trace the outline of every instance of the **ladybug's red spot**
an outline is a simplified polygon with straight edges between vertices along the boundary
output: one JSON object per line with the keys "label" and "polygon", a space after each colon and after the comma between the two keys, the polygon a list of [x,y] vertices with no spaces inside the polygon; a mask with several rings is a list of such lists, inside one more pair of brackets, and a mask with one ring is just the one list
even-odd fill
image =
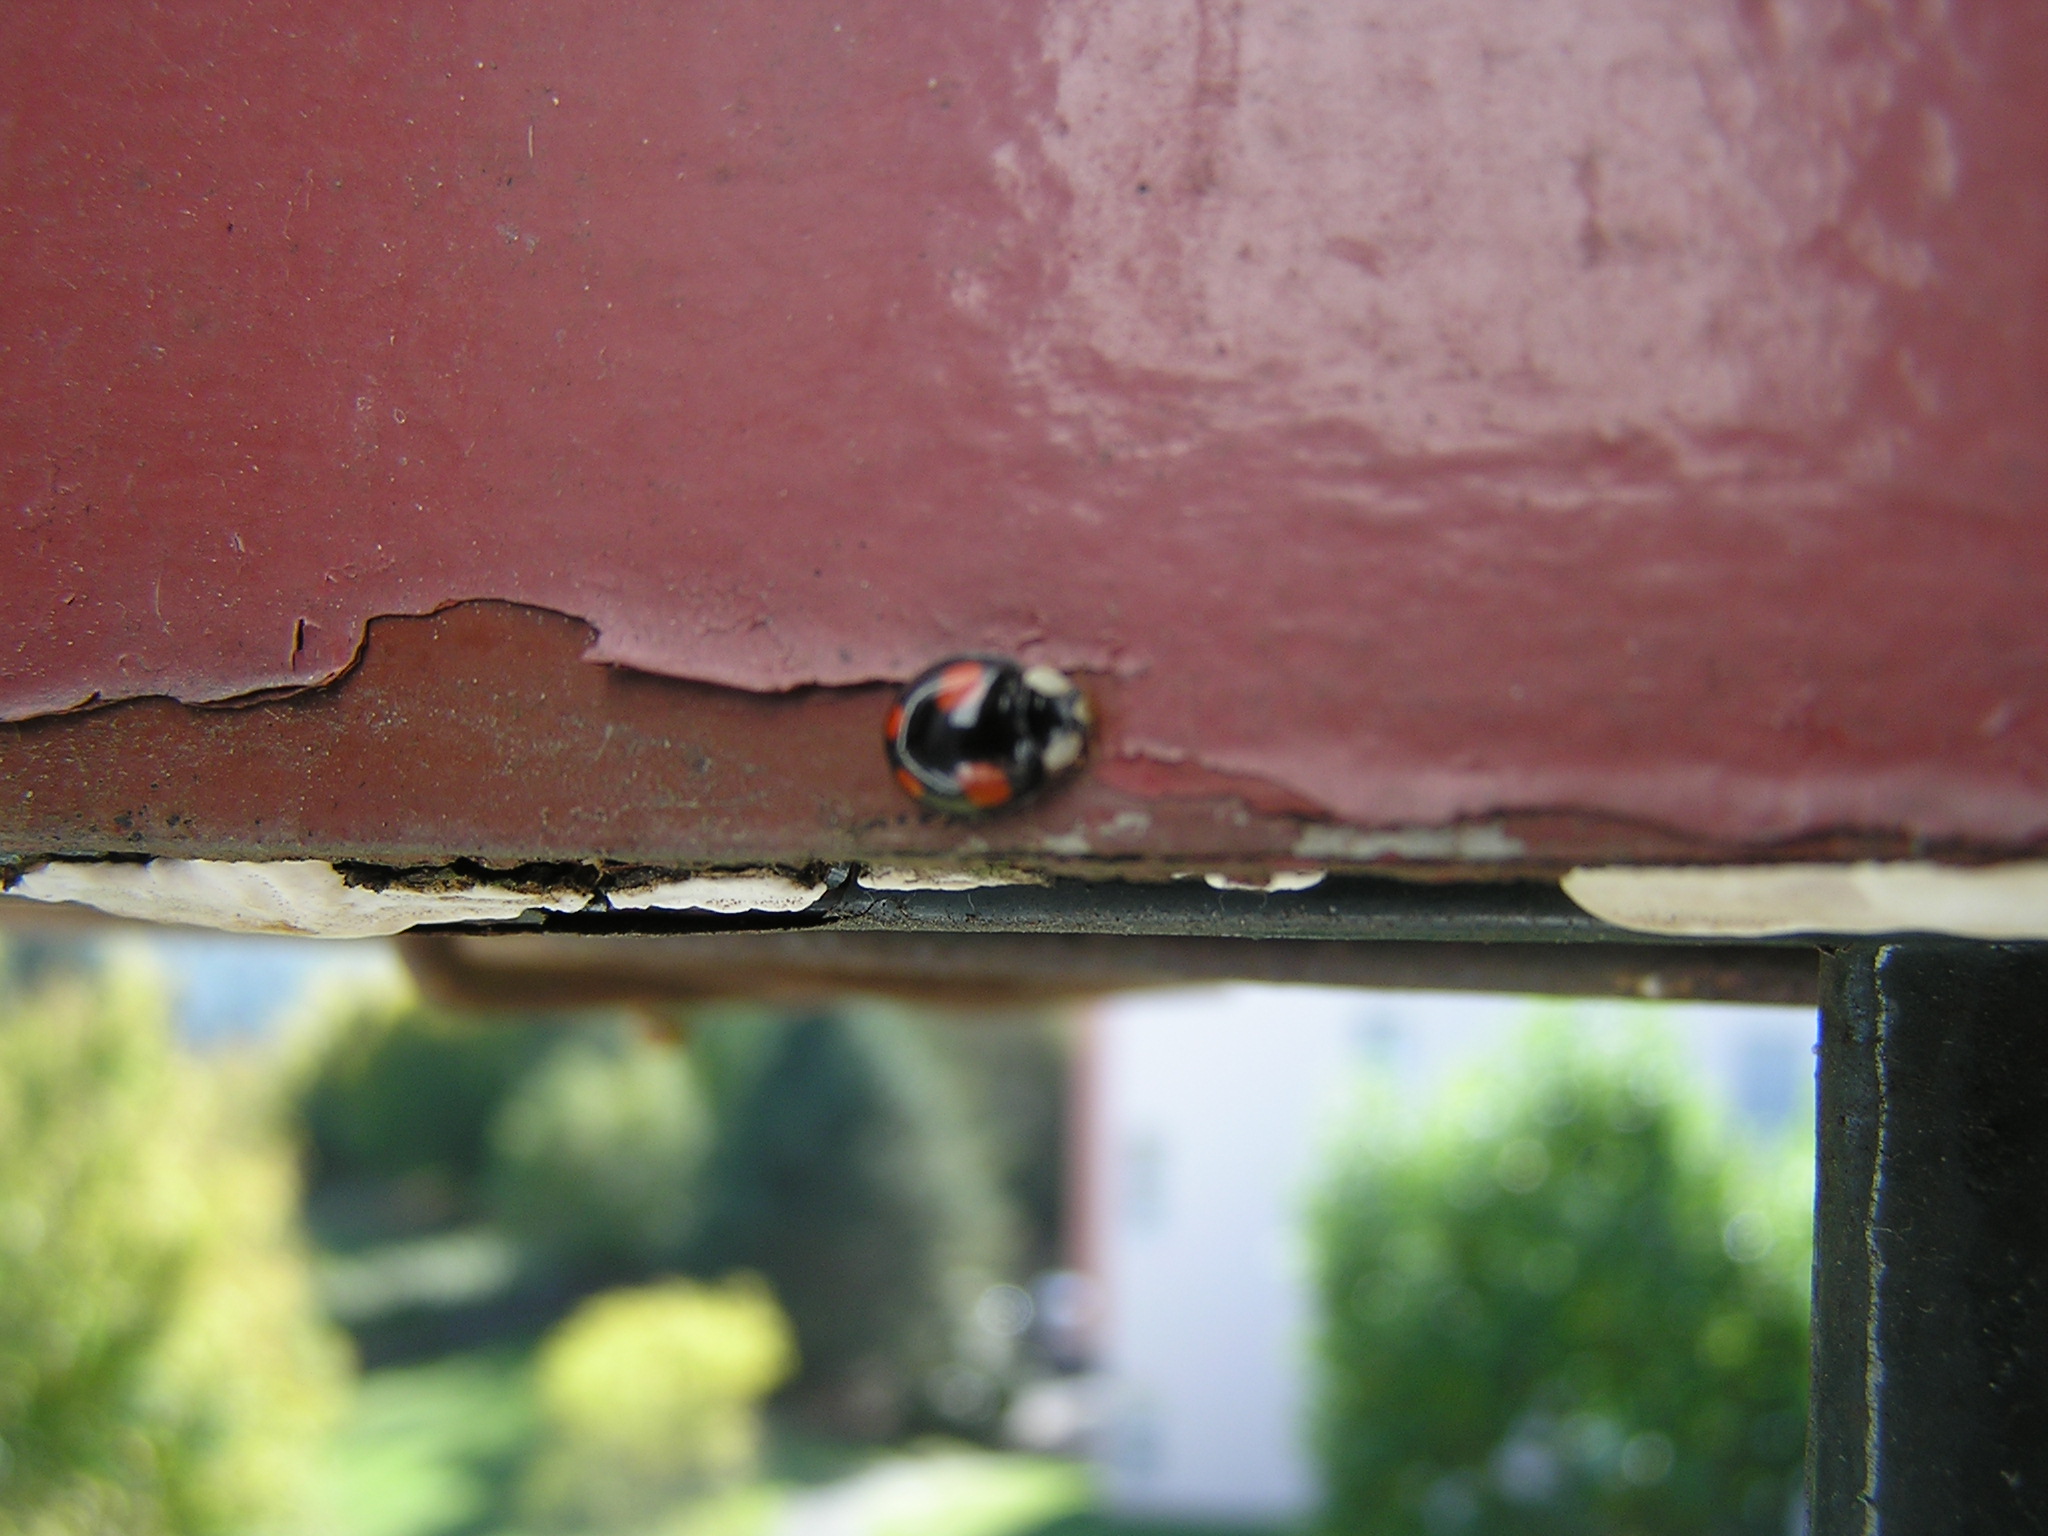
{"label": "ladybug's red spot", "polygon": [[940,674],[935,687],[934,696],[940,708],[949,713],[972,695],[975,690],[985,685],[987,669],[981,662],[964,661],[947,665]]}
{"label": "ladybug's red spot", "polygon": [[980,809],[994,808],[1008,801],[1013,792],[1009,779],[1001,769],[985,763],[969,762],[961,765],[956,774],[962,797],[970,804]]}
{"label": "ladybug's red spot", "polygon": [[896,771],[896,778],[900,786],[914,799],[923,799],[927,793],[925,785],[908,768],[898,767]]}

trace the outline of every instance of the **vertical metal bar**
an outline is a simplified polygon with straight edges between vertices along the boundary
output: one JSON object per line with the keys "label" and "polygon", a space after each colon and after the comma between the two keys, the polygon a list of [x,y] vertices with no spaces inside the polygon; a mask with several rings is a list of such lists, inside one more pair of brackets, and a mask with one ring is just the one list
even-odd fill
{"label": "vertical metal bar", "polygon": [[2048,1531],[2048,948],[1932,940],[1843,947],[1824,956],[1809,1496],[1814,1536],[1925,1536]]}
{"label": "vertical metal bar", "polygon": [[1870,1407],[1866,1394],[1872,1354],[1867,1326],[1871,1310],[1870,1209],[1878,1158],[1876,949],[1858,946],[1822,954],[1820,978],[1821,1065],[1818,1079],[1816,1215],[1812,1307],[1812,1376],[1808,1454],[1808,1502],[1814,1536],[1860,1536],[1866,1528],[1864,1502]]}

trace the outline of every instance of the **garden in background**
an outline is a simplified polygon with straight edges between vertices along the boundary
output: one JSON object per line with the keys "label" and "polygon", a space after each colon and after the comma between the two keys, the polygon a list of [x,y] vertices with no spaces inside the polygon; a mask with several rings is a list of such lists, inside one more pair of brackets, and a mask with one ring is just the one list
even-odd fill
{"label": "garden in background", "polygon": [[[1062,1261],[1068,1022],[1034,1015],[942,1019],[862,1003],[803,1015],[752,1010],[466,1018],[424,1005],[398,974],[358,974],[304,999],[284,1028],[196,1050],[175,1038],[164,977],[133,947],[14,941],[0,973],[0,1536],[1165,1536],[1103,1515],[1082,1459],[1014,1449],[1017,1404],[1086,1366],[1039,1307]],[[1331,1532],[1345,1536],[1786,1532],[1799,1522],[1809,1142],[1765,1150],[1731,1142],[1671,1063],[1646,1046],[1589,1044],[1552,1008],[1517,1055],[1422,1105],[1367,1082],[1301,1206],[1319,1306],[1317,1443]]]}

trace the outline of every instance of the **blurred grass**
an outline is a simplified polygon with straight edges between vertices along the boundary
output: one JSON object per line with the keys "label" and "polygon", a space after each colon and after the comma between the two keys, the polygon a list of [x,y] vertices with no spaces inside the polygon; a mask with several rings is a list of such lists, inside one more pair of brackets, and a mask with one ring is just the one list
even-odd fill
{"label": "blurred grass", "polygon": [[[801,1536],[807,1511],[816,1511],[818,1528],[869,1536],[1280,1536],[1274,1529],[1117,1520],[1092,1509],[1093,1489],[1086,1467],[1052,1458],[986,1452],[942,1443],[893,1454],[847,1445],[781,1424],[771,1428],[762,1478],[684,1511],[660,1526],[659,1536]],[[321,1490],[336,1536],[519,1536],[512,1509],[514,1489],[541,1428],[532,1389],[530,1349],[496,1348],[450,1356],[428,1364],[377,1369],[364,1375],[353,1413],[331,1448]]]}
{"label": "blurred grass", "polygon": [[426,1365],[388,1368],[366,1373],[360,1384],[355,1411],[332,1446],[323,1492],[339,1536],[485,1536],[503,1526],[517,1474],[538,1432],[538,1417],[531,1390],[529,1352],[499,1348],[450,1357]]}
{"label": "blurred grass", "polygon": [[1095,1511],[1074,1514],[1017,1534],[1021,1536],[1291,1536],[1292,1527],[1221,1525],[1202,1523],[1139,1521],[1118,1519]]}
{"label": "blurred grass", "polygon": [[1087,1470],[1074,1463],[1042,1457],[992,1453],[939,1443],[884,1458],[850,1479],[795,1495],[785,1504],[777,1535],[804,1536],[859,1532],[861,1536],[1024,1536],[1087,1506],[1093,1499]]}

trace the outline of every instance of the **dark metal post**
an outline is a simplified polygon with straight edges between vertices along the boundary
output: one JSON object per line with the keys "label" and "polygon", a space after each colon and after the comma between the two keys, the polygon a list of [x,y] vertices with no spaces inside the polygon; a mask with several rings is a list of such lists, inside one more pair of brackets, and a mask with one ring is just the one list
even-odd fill
{"label": "dark metal post", "polygon": [[1814,1536],[1987,1536],[2010,1532],[2048,1532],[2048,948],[1934,940],[1849,945],[1824,956],[1809,1492]]}

